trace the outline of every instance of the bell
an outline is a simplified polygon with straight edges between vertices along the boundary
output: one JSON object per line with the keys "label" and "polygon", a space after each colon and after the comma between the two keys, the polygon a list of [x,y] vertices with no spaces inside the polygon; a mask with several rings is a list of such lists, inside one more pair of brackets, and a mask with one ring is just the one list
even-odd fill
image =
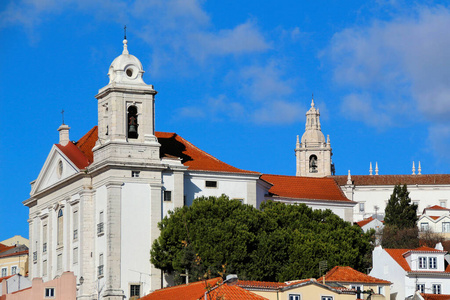
{"label": "bell", "polygon": [[130,125],[129,129],[129,133],[136,133],[136,125]]}

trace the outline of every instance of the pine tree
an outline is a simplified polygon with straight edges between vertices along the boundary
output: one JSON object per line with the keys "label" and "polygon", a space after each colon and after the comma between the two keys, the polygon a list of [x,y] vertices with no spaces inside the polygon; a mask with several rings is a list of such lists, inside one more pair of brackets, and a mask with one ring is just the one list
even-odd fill
{"label": "pine tree", "polygon": [[394,188],[393,194],[391,195],[385,210],[385,217],[384,221],[386,226],[394,226],[399,229],[415,228],[418,219],[416,211],[417,211],[417,204],[411,204],[411,200],[406,185],[396,185]]}

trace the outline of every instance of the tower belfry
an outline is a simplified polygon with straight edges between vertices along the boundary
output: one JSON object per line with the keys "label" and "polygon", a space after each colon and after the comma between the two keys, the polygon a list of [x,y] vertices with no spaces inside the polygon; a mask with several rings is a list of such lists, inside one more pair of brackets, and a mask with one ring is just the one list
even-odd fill
{"label": "tower belfry", "polygon": [[331,157],[332,153],[329,136],[328,135],[326,141],[321,129],[319,109],[316,109],[313,97],[312,99],[311,107],[306,114],[305,132],[300,140],[298,135],[295,151],[296,155],[296,176],[321,177],[328,176],[334,173]]}

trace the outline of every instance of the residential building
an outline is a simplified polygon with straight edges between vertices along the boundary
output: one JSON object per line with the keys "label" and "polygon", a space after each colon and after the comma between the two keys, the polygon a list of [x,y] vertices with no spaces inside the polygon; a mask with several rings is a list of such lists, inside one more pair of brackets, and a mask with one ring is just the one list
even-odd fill
{"label": "residential building", "polygon": [[450,294],[450,267],[445,258],[447,251],[443,251],[442,245],[438,244],[435,248],[425,247],[421,247],[414,249],[384,249],[378,245],[373,251],[373,267],[369,275],[392,282],[391,293],[391,299],[405,299],[406,297],[413,296],[416,290],[428,294]]}
{"label": "residential building", "polygon": [[371,295],[371,299],[390,299],[390,288],[391,282],[389,281],[377,278],[367,275],[347,266],[335,266],[323,276],[317,280],[327,285],[334,284],[338,284],[352,290],[364,292],[360,298],[368,299],[369,295]]}
{"label": "residential building", "polygon": [[450,209],[436,205],[432,206],[424,209],[422,214],[419,218],[417,223],[421,233],[428,232],[437,233],[441,235],[444,239],[449,240],[450,238]]}
{"label": "residential building", "polygon": [[371,229],[373,229],[377,232],[381,231],[382,230],[384,226],[383,222],[378,219],[371,217],[367,218],[362,220],[363,221],[355,222],[358,226],[360,226],[363,231],[366,232]]}
{"label": "residential building", "polygon": [[31,287],[31,282],[28,278],[24,276],[19,274],[14,274],[16,275],[12,275],[5,277],[0,278],[0,300],[4,300],[5,296],[3,295],[11,294],[15,293],[21,290],[27,289]]}
{"label": "residential building", "polygon": [[1,244],[8,246],[19,245],[24,245],[28,247],[29,247],[29,240],[19,235],[16,235],[3,241],[0,241],[0,245]]}
{"label": "residential building", "polygon": [[29,251],[27,246],[23,245],[18,245],[6,246],[0,243],[0,277],[4,277],[12,275],[19,274],[26,276],[28,273],[28,267]]}

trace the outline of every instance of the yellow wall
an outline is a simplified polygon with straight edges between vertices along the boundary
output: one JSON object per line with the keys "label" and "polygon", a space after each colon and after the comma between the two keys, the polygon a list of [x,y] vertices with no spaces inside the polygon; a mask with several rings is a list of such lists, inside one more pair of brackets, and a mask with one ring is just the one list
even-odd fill
{"label": "yellow wall", "polygon": [[11,270],[12,266],[17,266],[17,273],[19,273],[24,276],[27,274],[28,270],[28,254],[24,254],[20,255],[10,256],[0,258],[0,278],[1,276],[1,270],[6,267],[7,268],[7,272],[6,276],[8,276],[12,275]]}
{"label": "yellow wall", "polygon": [[260,295],[269,299],[270,300],[289,300],[289,294],[300,294],[302,300],[321,300],[321,296],[332,296],[334,300],[355,300],[355,294],[340,294],[332,291],[324,287],[313,284],[303,286],[286,290],[282,292],[278,292],[278,296],[276,291],[258,291],[250,290],[254,293]]}

